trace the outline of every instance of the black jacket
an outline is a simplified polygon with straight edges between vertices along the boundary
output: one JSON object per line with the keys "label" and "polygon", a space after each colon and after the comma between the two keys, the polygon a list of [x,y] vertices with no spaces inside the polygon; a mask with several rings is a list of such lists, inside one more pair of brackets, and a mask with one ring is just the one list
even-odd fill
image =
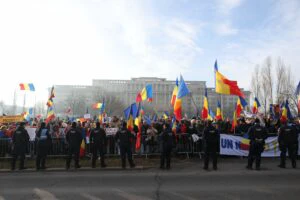
{"label": "black jacket", "polygon": [[134,135],[126,128],[120,128],[122,129],[118,130],[115,136],[115,139],[120,141],[120,146],[130,146],[132,143],[133,138],[134,140]]}
{"label": "black jacket", "polygon": [[83,138],[82,139],[82,134],[79,129],[75,128],[71,128],[67,133],[66,136],[66,140],[68,143],[70,147],[79,148],[80,148],[81,143]]}
{"label": "black jacket", "polygon": [[106,145],[106,133],[104,129],[102,128],[96,128],[92,130],[90,136],[90,142],[91,144],[100,145],[104,145],[102,146]]}

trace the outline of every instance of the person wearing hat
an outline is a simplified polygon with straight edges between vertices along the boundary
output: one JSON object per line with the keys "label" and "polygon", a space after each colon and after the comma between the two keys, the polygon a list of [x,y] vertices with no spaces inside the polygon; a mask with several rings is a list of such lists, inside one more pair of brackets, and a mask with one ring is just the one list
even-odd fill
{"label": "person wearing hat", "polygon": [[97,122],[96,124],[96,128],[91,131],[90,138],[90,142],[92,150],[92,155],[93,153],[92,160],[92,168],[95,168],[96,166],[96,160],[98,156],[98,152],[100,153],[100,157],[101,167],[106,167],[105,160],[105,150],[107,142],[106,139],[106,133],[104,129],[100,127],[100,122]]}
{"label": "person wearing hat", "polygon": [[25,156],[29,142],[29,135],[26,129],[25,128],[25,124],[26,123],[22,122],[20,124],[13,134],[12,141],[12,157],[11,170],[15,170],[16,161],[19,156],[20,158],[19,170],[21,170],[25,169],[24,164]]}
{"label": "person wearing hat", "polygon": [[36,139],[35,137],[37,147],[36,166],[36,170],[45,169],[46,169],[46,166],[45,166],[47,154],[51,145],[51,136],[49,133],[49,131],[44,122],[42,122],[40,127],[36,134]]}
{"label": "person wearing hat", "polygon": [[296,161],[298,149],[298,136],[296,128],[292,124],[288,123],[287,124],[287,120],[283,120],[281,121],[282,125],[278,131],[279,132],[278,136],[278,140],[279,146],[281,152],[280,157],[280,163],[279,167],[281,168],[285,168],[286,167],[285,163],[286,159],[286,153],[288,152],[289,157],[291,160],[293,169],[294,168],[296,168]]}
{"label": "person wearing hat", "polygon": [[118,130],[115,136],[116,141],[120,140],[119,141],[120,151],[121,155],[122,167],[124,170],[126,167],[126,155],[131,168],[134,168],[135,166],[135,165],[132,158],[132,149],[131,151],[132,145],[132,140],[134,139],[134,135],[127,129],[127,123],[125,122],[123,122],[121,127],[120,130]]}
{"label": "person wearing hat", "polygon": [[219,151],[220,139],[220,135],[218,129],[215,127],[213,125],[211,120],[207,120],[207,125],[204,130],[203,137],[204,156],[205,157],[203,169],[208,170],[209,164],[209,158],[211,157],[213,161],[213,169],[216,170],[217,170],[217,152]]}
{"label": "person wearing hat", "polygon": [[70,130],[67,132],[66,137],[66,141],[68,145],[68,153],[66,163],[66,167],[67,171],[70,167],[70,164],[72,156],[73,155],[74,155],[75,167],[75,169],[80,168],[79,161],[80,147],[82,139],[82,135],[81,131],[77,128],[77,126],[76,122],[73,122]]}
{"label": "person wearing hat", "polygon": [[265,141],[268,136],[268,132],[266,128],[260,125],[260,121],[257,117],[253,126],[249,128],[248,133],[248,134],[250,141],[250,145],[248,157],[248,162],[247,169],[252,169],[252,165],[255,159],[256,163],[256,170],[260,170],[261,160],[261,154],[264,150]]}

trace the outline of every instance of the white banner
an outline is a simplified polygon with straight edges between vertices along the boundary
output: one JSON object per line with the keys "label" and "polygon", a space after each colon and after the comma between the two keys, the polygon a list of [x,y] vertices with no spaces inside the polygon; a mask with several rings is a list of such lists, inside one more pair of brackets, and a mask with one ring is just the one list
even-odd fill
{"label": "white banner", "polygon": [[106,131],[106,135],[108,136],[115,135],[117,133],[118,129],[119,128],[106,128],[105,131]]}
{"label": "white banner", "polygon": [[24,128],[26,129],[29,135],[30,139],[30,141],[34,141],[35,139],[36,132],[36,128],[33,128],[28,127]]}
{"label": "white banner", "polygon": [[[248,156],[249,150],[249,144],[250,140],[244,138],[239,136],[235,136],[223,134],[221,134],[220,141],[220,154],[223,155],[231,155],[244,156]],[[275,137],[268,137],[266,140],[265,149],[263,153],[262,152],[262,157],[279,157],[280,155],[279,145],[277,141],[277,136]],[[298,139],[299,145],[300,143],[300,136]],[[298,155],[300,155],[300,151],[298,148]]]}

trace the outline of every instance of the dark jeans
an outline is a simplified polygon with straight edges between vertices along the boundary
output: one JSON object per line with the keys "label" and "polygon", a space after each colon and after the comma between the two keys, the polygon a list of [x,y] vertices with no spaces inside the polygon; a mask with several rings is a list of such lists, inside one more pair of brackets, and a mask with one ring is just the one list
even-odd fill
{"label": "dark jeans", "polygon": [[48,146],[44,145],[46,146],[37,145],[37,151],[36,164],[36,168],[38,169],[42,168],[43,169],[47,166],[45,166],[47,154],[49,149],[48,150]]}

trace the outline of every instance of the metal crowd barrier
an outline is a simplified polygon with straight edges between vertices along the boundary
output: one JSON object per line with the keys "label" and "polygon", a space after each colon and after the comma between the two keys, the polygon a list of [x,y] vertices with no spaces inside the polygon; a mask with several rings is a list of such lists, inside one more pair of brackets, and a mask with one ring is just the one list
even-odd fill
{"label": "metal crowd barrier", "polygon": [[[202,151],[202,138],[199,134],[199,141],[194,142],[190,134],[176,134],[176,144],[174,145],[173,152],[176,154],[186,155],[189,159],[189,156],[198,155],[201,159]],[[135,139],[132,143],[132,150],[133,154],[138,155],[143,155],[148,156],[155,155],[159,155],[160,151],[160,142],[158,136],[152,137],[142,136],[141,143],[141,149],[138,151],[136,151],[135,146]],[[51,146],[49,149],[49,156],[65,156],[67,153],[67,146],[65,140],[62,136],[61,138],[53,138]],[[109,156],[120,155],[119,144],[115,141],[114,136],[107,136],[106,155]],[[11,157],[11,150],[12,144],[10,138],[0,138],[0,158]],[[33,157],[36,155],[36,141],[30,141],[27,150],[28,150],[26,155]],[[91,149],[91,145],[86,142],[85,148],[86,156],[90,157],[92,152]],[[270,134],[271,137],[274,134]]]}

